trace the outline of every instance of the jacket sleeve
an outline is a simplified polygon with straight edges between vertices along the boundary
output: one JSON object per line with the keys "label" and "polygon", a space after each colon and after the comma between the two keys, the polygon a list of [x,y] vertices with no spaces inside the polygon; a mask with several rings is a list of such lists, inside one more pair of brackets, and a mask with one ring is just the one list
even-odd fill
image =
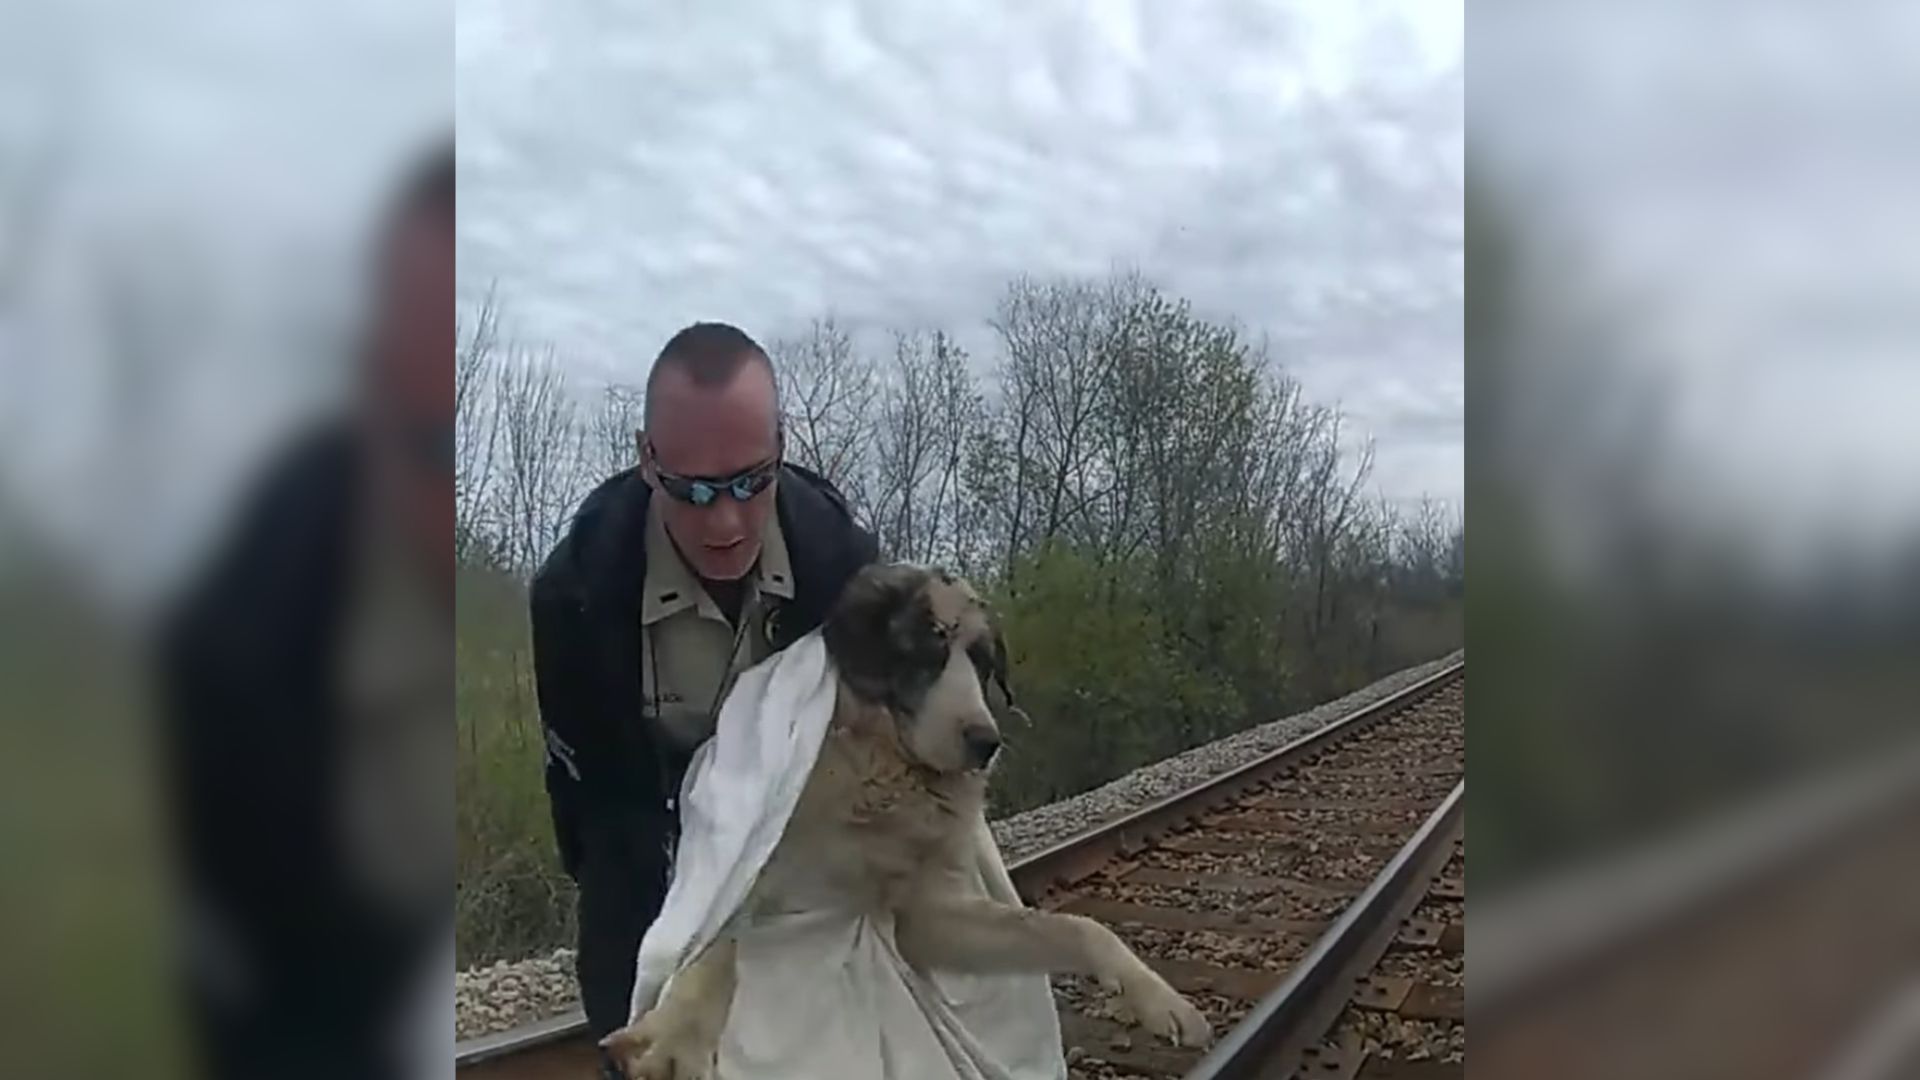
{"label": "jacket sleeve", "polygon": [[543,578],[536,578],[529,597],[536,699],[545,746],[545,782],[557,847],[565,873],[577,881],[580,875],[580,820],[583,779],[583,746],[588,740],[579,704],[583,688],[579,659],[577,613],[568,611]]}
{"label": "jacket sleeve", "polygon": [[851,527],[852,537],[850,546],[852,569],[857,572],[861,568],[880,559],[878,540],[874,533],[855,522]]}
{"label": "jacket sleeve", "polygon": [[[574,590],[559,586],[543,572],[529,591],[537,703],[545,745],[545,779],[556,842],[565,871],[578,882],[583,861],[598,852],[615,851],[612,857],[643,876],[658,876],[657,837],[669,824],[663,805],[661,766],[647,740],[611,716],[599,663],[603,628],[590,624]],[[647,839],[640,849],[627,850],[640,836]]]}

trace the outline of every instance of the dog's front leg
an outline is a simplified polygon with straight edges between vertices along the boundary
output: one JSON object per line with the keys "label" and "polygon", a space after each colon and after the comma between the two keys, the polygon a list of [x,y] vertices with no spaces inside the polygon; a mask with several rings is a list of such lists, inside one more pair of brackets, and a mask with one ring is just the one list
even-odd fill
{"label": "dog's front leg", "polygon": [[1140,1024],[1177,1045],[1200,1047],[1211,1041],[1211,1026],[1203,1015],[1131,951],[1111,930],[1089,918],[971,899],[920,901],[896,913],[896,940],[906,961],[923,970],[941,969],[980,974],[1079,974],[1097,978],[1109,991],[1119,991],[1123,1008]]}
{"label": "dog's front leg", "polygon": [[629,1080],[712,1080],[716,1053],[730,1010],[735,984],[735,941],[727,936],[716,942],[675,979],[662,999],[637,1021],[609,1035],[600,1045],[607,1049]]}

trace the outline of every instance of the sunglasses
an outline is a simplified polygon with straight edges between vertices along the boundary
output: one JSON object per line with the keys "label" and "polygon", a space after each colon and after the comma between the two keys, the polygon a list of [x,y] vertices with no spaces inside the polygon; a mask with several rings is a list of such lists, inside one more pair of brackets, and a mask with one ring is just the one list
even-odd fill
{"label": "sunglasses", "polygon": [[723,492],[743,503],[749,501],[763,491],[774,481],[781,460],[778,456],[729,478],[688,477],[669,473],[655,466],[655,472],[662,490],[675,500],[698,507],[705,507],[715,502]]}

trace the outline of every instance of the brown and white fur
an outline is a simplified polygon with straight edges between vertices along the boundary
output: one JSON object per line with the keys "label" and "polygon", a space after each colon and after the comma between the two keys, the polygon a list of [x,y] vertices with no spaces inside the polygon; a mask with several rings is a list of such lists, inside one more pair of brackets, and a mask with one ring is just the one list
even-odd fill
{"label": "brown and white fur", "polygon": [[[784,833],[746,901],[746,914],[831,909],[893,914],[899,952],[919,970],[1015,974],[1073,973],[1097,978],[1141,1026],[1180,1045],[1201,1046],[1212,1038],[1207,1019],[1103,926],[1085,917],[1041,911],[987,898],[980,890],[983,869],[1005,898],[1013,898],[997,861],[980,853],[992,840],[983,815],[988,768],[1000,745],[999,729],[985,699],[989,683],[1008,697],[1005,648],[973,589],[942,571],[906,564],[872,565],[852,579],[821,632],[839,679],[834,712],[824,744]],[[653,1009],[601,1043],[633,1080],[709,1079],[734,992],[734,941],[724,934],[677,978]]]}

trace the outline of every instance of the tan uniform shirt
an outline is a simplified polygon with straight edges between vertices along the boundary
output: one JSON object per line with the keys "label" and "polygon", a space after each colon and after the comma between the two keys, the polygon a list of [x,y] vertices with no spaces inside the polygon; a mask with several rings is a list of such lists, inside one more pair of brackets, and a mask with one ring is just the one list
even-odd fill
{"label": "tan uniform shirt", "polygon": [[649,509],[646,576],[641,610],[641,639],[644,717],[671,745],[690,750],[711,735],[723,696],[739,673],[772,653],[769,617],[781,602],[793,599],[792,569],[776,514],[769,515],[758,562],[744,583],[739,625],[731,624],[673,547],[657,505]]}

